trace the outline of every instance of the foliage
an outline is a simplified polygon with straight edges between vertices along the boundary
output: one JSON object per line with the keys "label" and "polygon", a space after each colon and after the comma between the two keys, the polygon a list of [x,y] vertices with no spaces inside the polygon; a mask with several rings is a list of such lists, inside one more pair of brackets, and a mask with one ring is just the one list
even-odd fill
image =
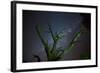
{"label": "foliage", "polygon": [[68,53],[74,46],[76,41],[77,41],[81,34],[82,30],[80,28],[80,31],[76,33],[75,33],[73,38],[69,44],[67,48],[63,48],[63,49],[62,51],[62,47],[57,48],[57,44],[59,41],[60,39],[61,41],[64,36],[62,31],[60,32],[56,32],[55,34],[52,30],[51,25],[48,25],[49,33],[50,33],[53,40],[53,43],[51,47],[48,42],[45,40],[44,39],[42,35],[41,36],[41,32],[40,29],[38,25],[36,25],[35,28],[36,31],[38,36],[39,36],[40,39],[43,45],[47,56],[47,60],[50,61],[56,61],[61,59],[65,53]]}

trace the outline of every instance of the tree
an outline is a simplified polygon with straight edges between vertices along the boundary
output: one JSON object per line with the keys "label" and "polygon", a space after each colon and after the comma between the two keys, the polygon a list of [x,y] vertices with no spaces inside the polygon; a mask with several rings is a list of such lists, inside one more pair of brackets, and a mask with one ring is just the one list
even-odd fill
{"label": "tree", "polygon": [[[68,47],[61,49],[62,48],[61,45],[58,49],[56,46],[60,39],[61,41],[64,36],[62,31],[60,32],[56,32],[55,34],[52,30],[51,25],[48,25],[49,33],[50,33],[53,40],[53,43],[51,48],[49,44],[46,40],[45,41],[41,34],[40,29],[38,25],[36,25],[35,28],[36,31],[38,36],[39,36],[40,39],[42,44],[43,44],[47,57],[47,60],[50,61],[56,61],[61,59],[65,53],[68,53],[74,46],[76,42],[80,36],[82,32],[82,29],[80,29],[80,31],[76,33],[75,33],[73,38],[69,44]],[[37,56],[38,58],[40,57],[38,56]]]}

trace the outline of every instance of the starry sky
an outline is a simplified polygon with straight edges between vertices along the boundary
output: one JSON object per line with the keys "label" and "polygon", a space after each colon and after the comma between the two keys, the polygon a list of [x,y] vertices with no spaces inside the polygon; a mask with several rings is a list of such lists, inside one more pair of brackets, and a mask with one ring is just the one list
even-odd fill
{"label": "starry sky", "polygon": [[86,55],[87,53],[89,57],[87,58],[81,58],[84,59],[90,59],[90,50],[91,52],[90,45],[90,14],[84,13],[74,13],[68,12],[70,13],[66,12],[59,12],[43,11],[35,11],[27,10],[23,10],[23,53],[22,51],[23,57],[23,61],[24,63],[29,62],[37,62],[35,58],[34,59],[33,55],[38,55],[40,57],[41,61],[47,61],[47,58],[43,45],[40,40],[36,32],[35,28],[36,24],[37,26],[38,24],[41,29],[43,38],[48,41],[51,46],[53,42],[53,41],[51,37],[50,33],[48,33],[48,24],[51,25],[53,33],[63,31],[64,35],[64,38],[58,42],[57,47],[58,47],[62,46],[63,48],[62,49],[67,47],[70,42],[72,39],[75,33],[79,31],[80,30],[80,26],[83,25],[87,30],[85,31],[88,31],[80,36],[82,37],[80,37],[78,42],[77,43],[77,44],[71,51],[64,55],[64,57],[60,60],[79,60],[81,59],[80,56],[82,53],[84,56],[84,52]]}

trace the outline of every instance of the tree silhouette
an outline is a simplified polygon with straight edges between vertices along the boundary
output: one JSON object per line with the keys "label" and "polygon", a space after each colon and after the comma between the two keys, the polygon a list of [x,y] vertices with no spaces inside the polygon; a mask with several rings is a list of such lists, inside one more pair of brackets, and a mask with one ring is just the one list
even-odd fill
{"label": "tree silhouette", "polygon": [[[53,43],[51,47],[48,42],[45,40],[44,39],[42,35],[41,36],[41,32],[40,29],[38,25],[36,25],[35,28],[36,31],[39,38],[40,38],[41,42],[43,45],[47,56],[47,60],[50,61],[56,61],[61,59],[64,55],[64,54],[69,52],[75,45],[75,44],[80,36],[82,32],[82,28],[81,26],[80,31],[76,32],[74,35],[74,36],[68,46],[69,47],[64,48],[60,46],[58,49],[56,46],[60,39],[61,41],[64,36],[62,31],[54,33],[52,30],[51,25],[48,25],[49,33],[49,35],[50,33],[53,40]],[[38,56],[37,56],[38,58],[40,57]],[[63,49],[62,50],[62,48],[63,48]],[[35,54],[35,56],[36,56],[36,55]]]}

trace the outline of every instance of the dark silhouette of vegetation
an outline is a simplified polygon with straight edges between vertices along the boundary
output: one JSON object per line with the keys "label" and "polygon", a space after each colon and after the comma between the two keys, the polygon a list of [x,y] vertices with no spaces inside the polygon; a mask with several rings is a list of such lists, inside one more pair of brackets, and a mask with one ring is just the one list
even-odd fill
{"label": "dark silhouette of vegetation", "polygon": [[[80,31],[76,33],[75,33],[73,38],[69,44],[68,47],[62,49],[62,47],[56,48],[58,47],[56,47],[58,42],[59,42],[60,39],[61,41],[64,36],[62,31],[60,32],[56,32],[55,34],[52,30],[51,25],[48,25],[49,33],[50,33],[53,40],[53,43],[51,47],[48,42],[45,40],[44,39],[42,35],[41,36],[41,32],[40,29],[38,25],[36,25],[35,28],[36,31],[38,36],[39,36],[40,39],[43,45],[47,56],[47,60],[50,61],[56,61],[61,59],[64,55],[64,54],[69,52],[75,45],[75,44],[80,36],[82,32],[82,29],[80,29]],[[39,57],[40,56],[35,56],[38,57],[39,61],[40,60]]]}

